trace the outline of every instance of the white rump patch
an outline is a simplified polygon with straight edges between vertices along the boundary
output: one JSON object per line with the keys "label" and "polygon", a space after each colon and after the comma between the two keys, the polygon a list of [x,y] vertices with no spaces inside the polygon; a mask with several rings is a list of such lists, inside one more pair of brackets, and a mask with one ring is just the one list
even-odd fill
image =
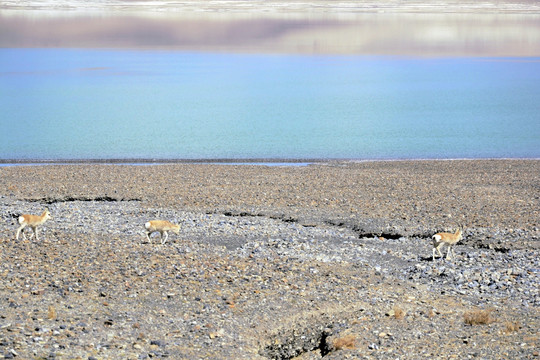
{"label": "white rump patch", "polygon": [[151,227],[151,223],[150,222],[146,222],[148,223],[145,223],[145,228],[148,229]]}
{"label": "white rump patch", "polygon": [[433,235],[433,237],[436,241],[440,241],[442,239],[441,235],[435,234],[437,235]]}

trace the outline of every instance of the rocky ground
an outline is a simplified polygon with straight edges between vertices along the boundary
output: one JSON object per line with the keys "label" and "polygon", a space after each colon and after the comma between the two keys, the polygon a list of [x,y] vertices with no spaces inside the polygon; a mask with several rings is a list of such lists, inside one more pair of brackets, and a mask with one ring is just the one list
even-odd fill
{"label": "rocky ground", "polygon": [[[0,357],[19,359],[392,359],[531,359],[540,358],[540,281],[539,238],[540,160],[489,160],[479,161],[328,162],[306,166],[276,166],[171,164],[148,166],[103,165],[23,166],[0,168]],[[454,230],[458,223],[465,227],[464,240],[455,246],[455,259],[432,259],[431,234],[443,230]],[[39,213],[47,206],[53,217],[40,228],[39,238],[14,240],[19,213]],[[157,233],[149,244],[144,235],[144,222],[157,217],[182,224],[180,235],[170,234],[168,243],[161,245]]]}

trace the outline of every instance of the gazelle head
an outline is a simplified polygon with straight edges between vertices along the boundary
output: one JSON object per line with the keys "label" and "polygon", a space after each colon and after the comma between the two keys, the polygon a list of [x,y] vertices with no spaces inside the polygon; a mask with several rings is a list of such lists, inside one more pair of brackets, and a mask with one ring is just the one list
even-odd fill
{"label": "gazelle head", "polygon": [[461,237],[462,237],[464,230],[465,229],[462,223],[460,222],[458,222],[457,226],[458,226],[456,230],[456,234],[457,234]]}
{"label": "gazelle head", "polygon": [[43,217],[46,219],[44,220],[48,219],[52,219],[51,213],[50,212],[48,208],[46,208],[43,213],[42,216]]}

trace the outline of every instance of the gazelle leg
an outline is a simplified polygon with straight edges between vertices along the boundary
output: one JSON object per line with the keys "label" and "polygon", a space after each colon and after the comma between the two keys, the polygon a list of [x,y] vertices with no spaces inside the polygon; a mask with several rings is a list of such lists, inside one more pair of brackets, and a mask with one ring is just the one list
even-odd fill
{"label": "gazelle leg", "polygon": [[32,228],[32,234],[30,236],[29,240],[31,240],[35,235],[35,233],[36,229],[34,227],[30,227]]}
{"label": "gazelle leg", "polygon": [[441,244],[440,244],[436,247],[437,253],[438,251],[439,257],[441,257],[442,259],[443,255],[440,250],[441,246]]}
{"label": "gazelle leg", "polygon": [[151,244],[152,242],[149,235],[152,233],[148,231],[146,232],[146,236],[147,238],[149,243]]}
{"label": "gazelle leg", "polygon": [[162,245],[165,244],[168,238],[168,234],[167,231],[162,232],[165,234],[165,238],[163,239],[162,237],[162,241],[161,243]]}
{"label": "gazelle leg", "polygon": [[453,250],[451,245],[450,245],[447,252],[447,259],[450,259],[450,254],[454,255]]}
{"label": "gazelle leg", "polygon": [[[20,233],[24,228],[26,225],[24,224],[20,226],[17,230],[16,234],[16,238],[18,241]],[[25,236],[23,231],[23,239],[25,239]]]}

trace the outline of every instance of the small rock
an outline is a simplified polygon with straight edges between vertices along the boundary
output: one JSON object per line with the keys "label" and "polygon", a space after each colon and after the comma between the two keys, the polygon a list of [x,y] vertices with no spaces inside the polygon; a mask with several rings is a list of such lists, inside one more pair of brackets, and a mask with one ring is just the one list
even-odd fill
{"label": "small rock", "polygon": [[158,340],[151,340],[150,345],[155,345],[161,347],[165,346],[164,345],[164,343],[162,341]]}

